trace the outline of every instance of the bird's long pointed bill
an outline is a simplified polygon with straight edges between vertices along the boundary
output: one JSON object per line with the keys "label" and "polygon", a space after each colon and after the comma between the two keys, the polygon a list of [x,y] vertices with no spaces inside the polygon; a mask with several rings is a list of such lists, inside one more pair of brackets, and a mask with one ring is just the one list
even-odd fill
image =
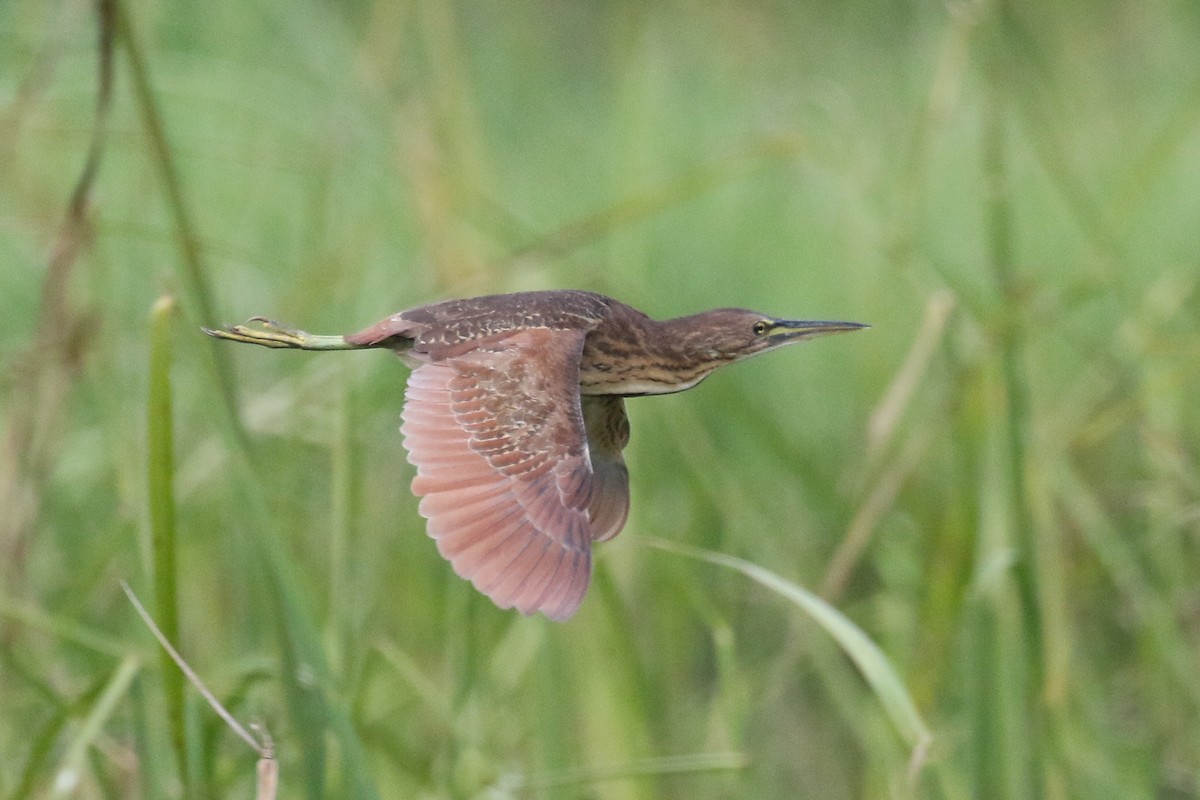
{"label": "bird's long pointed bill", "polygon": [[774,338],[787,341],[804,339],[827,335],[854,331],[869,328],[867,324],[841,321],[804,321],[780,320],[775,323],[770,335]]}
{"label": "bird's long pointed bill", "polygon": [[217,329],[201,328],[204,332],[212,337],[274,348],[284,348],[310,350],[346,350],[363,349],[370,346],[348,342],[343,335],[314,335],[301,330],[287,328],[271,320],[261,317],[253,317],[245,325],[231,325]]}

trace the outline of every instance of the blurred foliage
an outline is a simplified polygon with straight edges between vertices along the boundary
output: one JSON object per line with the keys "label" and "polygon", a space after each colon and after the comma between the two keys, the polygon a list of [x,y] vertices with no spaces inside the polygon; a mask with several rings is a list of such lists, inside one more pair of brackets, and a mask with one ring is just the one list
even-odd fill
{"label": "blurred foliage", "polygon": [[[118,586],[126,578],[153,609],[178,608],[177,647],[237,717],[262,723],[276,742],[285,797],[849,797],[1184,798],[1200,796],[1200,414],[1200,5],[1183,2],[933,2],[570,3],[5,0],[0,6],[0,757],[0,797],[250,797],[256,759],[190,691],[184,699]],[[215,346],[197,328],[263,313],[323,333],[353,331],[396,310],[450,296],[567,286],[603,291],[661,318],[729,304],[783,316],[862,319],[874,329],[766,357],[720,374],[692,393],[631,402],[633,514],[625,534],[598,549],[596,582],[579,616],[562,625],[499,611],[453,576],[422,531],[396,426],[406,373],[382,354],[311,355]],[[735,557],[819,593],[864,629],[898,670],[935,738],[915,757],[850,659],[786,599],[733,572],[644,545],[651,537]],[[111,102],[98,114],[101,29],[111,34]],[[162,294],[179,298],[175,317],[149,316]],[[93,142],[99,171],[81,180]]]}

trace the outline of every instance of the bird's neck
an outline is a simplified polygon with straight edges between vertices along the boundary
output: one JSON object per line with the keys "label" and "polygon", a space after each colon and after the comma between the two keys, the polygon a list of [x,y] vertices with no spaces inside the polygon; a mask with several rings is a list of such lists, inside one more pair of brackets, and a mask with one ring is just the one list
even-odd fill
{"label": "bird's neck", "polygon": [[691,316],[657,322],[634,311],[635,316],[607,320],[587,337],[581,364],[581,391],[585,394],[602,394],[631,396],[674,393],[693,387],[724,362],[714,355],[696,335]]}

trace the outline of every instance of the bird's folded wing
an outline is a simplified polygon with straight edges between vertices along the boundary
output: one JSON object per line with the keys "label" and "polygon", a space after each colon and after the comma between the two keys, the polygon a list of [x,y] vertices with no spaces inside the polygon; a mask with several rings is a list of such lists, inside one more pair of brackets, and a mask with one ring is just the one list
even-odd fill
{"label": "bird's folded wing", "polygon": [[554,619],[565,619],[576,611],[588,586],[591,569],[589,508],[593,478],[579,396],[579,364],[585,332],[535,328],[518,331],[456,356],[420,366],[409,378],[401,431],[410,460],[418,470],[411,489],[422,499],[418,510],[428,519],[428,532],[454,569],[502,608],[514,607],[527,614],[539,611]]}
{"label": "bird's folded wing", "polygon": [[624,526],[629,512],[630,502],[628,472],[621,453],[629,440],[630,431],[622,396],[592,396],[582,398],[582,407],[593,474],[588,506],[591,541],[605,541],[617,535]]}

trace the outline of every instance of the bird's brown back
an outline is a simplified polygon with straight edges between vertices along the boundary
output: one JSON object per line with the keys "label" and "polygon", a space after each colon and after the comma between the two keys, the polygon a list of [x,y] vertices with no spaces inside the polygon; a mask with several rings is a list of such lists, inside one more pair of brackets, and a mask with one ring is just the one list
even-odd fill
{"label": "bird's brown back", "polygon": [[419,327],[413,342],[413,351],[436,356],[438,350],[527,329],[576,330],[590,331],[609,315],[611,304],[617,302],[598,294],[575,290],[560,290],[495,295],[441,302],[405,311],[398,316]]}
{"label": "bird's brown back", "polygon": [[494,295],[444,301],[399,312],[360,332],[346,336],[347,342],[368,346],[389,346],[420,361],[437,361],[458,356],[487,341],[508,335],[515,331],[537,328],[591,331],[604,321],[620,303],[602,295],[580,290],[553,290]]}

